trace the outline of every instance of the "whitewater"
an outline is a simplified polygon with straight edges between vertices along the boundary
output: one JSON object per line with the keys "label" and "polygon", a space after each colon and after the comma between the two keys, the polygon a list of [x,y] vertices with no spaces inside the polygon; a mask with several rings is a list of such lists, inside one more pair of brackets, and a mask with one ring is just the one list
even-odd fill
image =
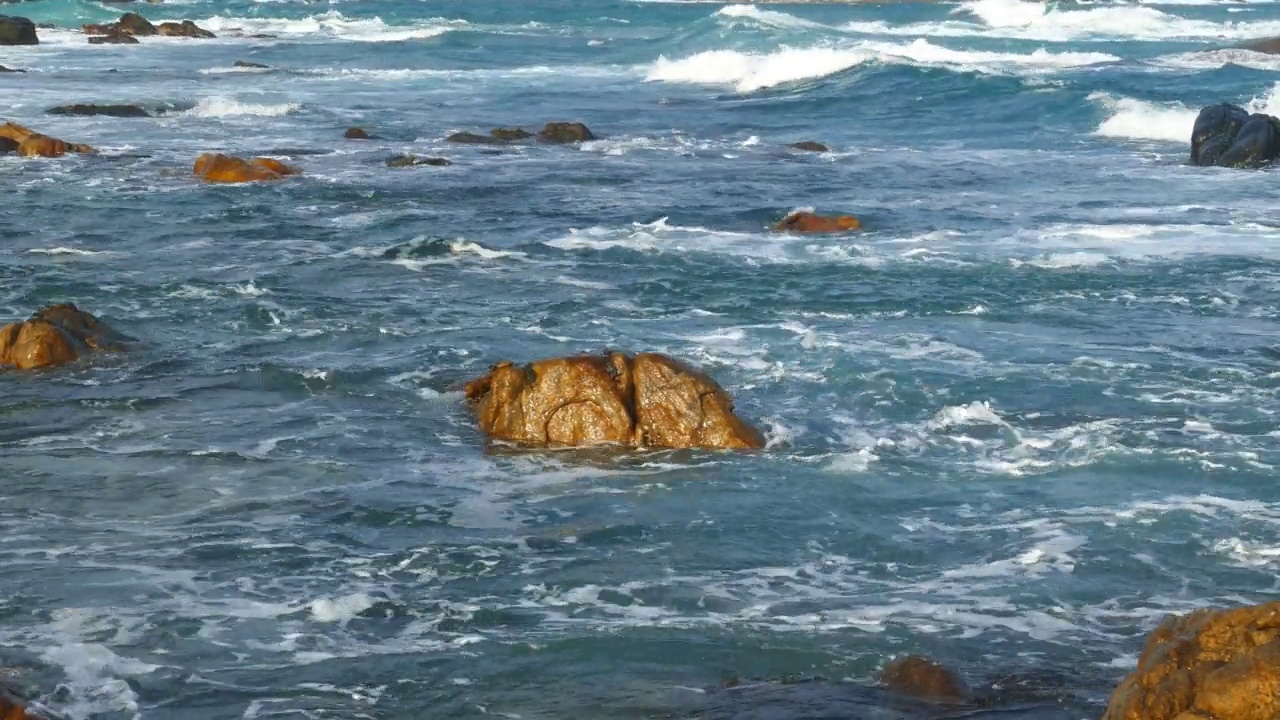
{"label": "whitewater", "polygon": [[[1273,599],[1280,560],[1280,383],[1280,189],[1273,172],[1189,166],[1189,136],[1199,108],[1220,101],[1280,114],[1280,58],[1242,46],[1280,34],[1280,4],[1268,0],[1084,3],[1013,0],[889,4],[527,0],[521,3],[247,0],[106,4],[85,0],[32,0],[3,7],[40,24],[40,46],[0,48],[5,119],[99,149],[98,155],[47,159],[0,156],[0,324],[70,301],[142,341],[135,350],[49,371],[0,374],[0,564],[0,682],[66,720],[297,718],[923,718],[937,709],[887,701],[873,683],[887,659],[920,652],[955,666],[977,687],[1015,677],[1019,703],[965,717],[1063,720],[1095,717],[1166,613]],[[767,438],[762,452],[536,453],[493,444],[480,435],[458,387],[497,362],[609,350],[668,352],[709,372]],[[210,187],[190,177],[202,152],[273,156],[303,171],[277,183]],[[79,26],[112,21],[128,9],[155,21],[192,19],[216,39],[145,38],[137,45],[89,45]],[[457,145],[449,135],[580,120],[597,138],[580,144]],[[772,224],[796,209],[859,217],[863,231],[819,236],[771,232]],[[72,103],[137,104],[142,117],[53,115],[48,109]],[[406,153],[452,164],[392,168],[386,160]]]}

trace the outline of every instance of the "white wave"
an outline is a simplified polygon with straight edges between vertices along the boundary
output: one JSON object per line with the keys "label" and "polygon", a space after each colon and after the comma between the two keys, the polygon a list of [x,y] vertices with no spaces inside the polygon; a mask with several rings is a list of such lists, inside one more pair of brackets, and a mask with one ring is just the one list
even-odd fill
{"label": "white wave", "polygon": [[242,101],[223,96],[208,96],[200,99],[194,107],[184,112],[185,116],[212,118],[242,116],[282,116],[301,109],[301,104],[295,103],[261,104]]}
{"label": "white wave", "polygon": [[367,593],[357,592],[349,595],[333,598],[323,598],[313,601],[310,605],[311,614],[317,621],[329,623],[337,622],[344,623],[353,619],[363,612],[373,607],[374,601]]}
{"label": "white wave", "polygon": [[197,23],[215,33],[226,34],[239,30],[249,34],[316,35],[360,42],[390,42],[433,38],[452,31],[469,27],[467,21],[442,18],[435,18],[412,25],[389,25],[378,17],[368,18],[348,18],[338,11],[330,11],[325,13],[298,19],[282,18],[253,18],[214,16]]}
{"label": "white wave", "polygon": [[1225,48],[1205,51],[1185,53],[1158,58],[1153,61],[1153,65],[1179,70],[1204,70],[1217,69],[1230,65],[1269,71],[1280,71],[1280,56],[1238,48]]}
{"label": "white wave", "polygon": [[1042,72],[1116,61],[1117,57],[1106,53],[1086,52],[1051,52],[1043,48],[1027,53],[1014,53],[955,50],[936,45],[922,37],[908,43],[865,42],[845,48],[828,47],[784,48],[765,54],[725,50],[707,51],[679,60],[660,57],[648,70],[646,80],[711,85],[729,85],[739,92],[745,93],[790,82],[828,76],[868,62],[877,62],[929,67],[941,66],[959,70],[998,74],[1013,72]]}
{"label": "white wave", "polygon": [[[1100,136],[1127,139],[1165,141],[1183,143],[1189,143],[1193,127],[1199,110],[1179,103],[1156,103],[1129,98],[1117,97],[1101,92],[1096,92],[1088,96],[1088,100],[1101,104],[1112,112],[1094,133]],[[1280,83],[1276,83],[1265,93],[1248,101],[1244,106],[1251,112],[1274,114],[1280,113]]]}
{"label": "white wave", "polygon": [[1003,426],[1009,425],[991,407],[988,401],[976,401],[967,405],[961,406],[948,406],[939,411],[929,422],[930,428],[941,429],[974,424],[985,424]]}
{"label": "white wave", "polygon": [[825,27],[818,23],[793,16],[783,12],[762,9],[754,5],[729,5],[717,11],[715,15],[722,18],[741,19],[749,20],[760,24],[783,29],[805,29]]}
{"label": "white wave", "polygon": [[60,246],[51,248],[37,248],[26,251],[32,254],[42,254],[56,256],[64,255],[85,256],[91,256],[111,254],[109,251],[94,251]]}

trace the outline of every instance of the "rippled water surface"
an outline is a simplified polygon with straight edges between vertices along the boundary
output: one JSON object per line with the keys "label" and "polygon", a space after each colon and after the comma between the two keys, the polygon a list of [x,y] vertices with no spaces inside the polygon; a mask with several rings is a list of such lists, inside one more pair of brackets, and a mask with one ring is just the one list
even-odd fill
{"label": "rippled water surface", "polygon": [[[58,160],[0,158],[0,319],[19,319],[46,303],[72,301],[146,342],[138,351],[47,372],[0,375],[0,564],[0,657],[16,684],[68,718],[868,718],[973,717],[971,709],[902,704],[867,687],[888,657],[930,653],[1005,694],[976,717],[1093,718],[1161,615],[1199,606],[1267,600],[1280,594],[1280,493],[1275,482],[1280,381],[1280,186],[1271,173],[1187,167],[1187,139],[1198,107],[1223,100],[1280,111],[1279,59],[1230,46],[1280,32],[1277,4],[1042,4],[1011,0],[899,5],[731,5],[610,0],[178,2],[142,8],[151,19],[193,18],[218,40],[146,39],[138,46],[92,46],[70,29],[121,10],[80,0],[39,0],[5,8],[54,25],[35,48],[0,48],[0,64],[29,70],[0,76],[7,118],[103,152]],[[497,361],[608,349],[663,350],[702,365],[770,438],[765,453],[527,454],[485,444],[453,386]],[[288,157],[305,175],[270,185],[206,187],[189,179],[190,162],[204,150]],[[455,147],[447,134],[553,120],[584,120],[601,139],[576,146]],[[767,225],[798,206],[862,217],[862,234],[800,237],[767,233]],[[140,102],[154,118],[88,118],[44,114],[69,102]],[[389,170],[383,160],[399,152],[451,158],[453,166]],[[819,139],[832,151],[807,155],[785,146]],[[350,125],[366,126],[374,141],[342,140]],[[232,69],[236,59],[269,64],[268,70]]]}

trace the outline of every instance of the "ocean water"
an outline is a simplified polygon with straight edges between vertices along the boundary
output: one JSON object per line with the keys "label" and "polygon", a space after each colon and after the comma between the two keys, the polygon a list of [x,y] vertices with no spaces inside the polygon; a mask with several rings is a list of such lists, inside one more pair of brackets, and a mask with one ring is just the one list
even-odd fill
{"label": "ocean water", "polygon": [[[1009,693],[1004,706],[965,717],[1092,719],[1164,614],[1280,596],[1280,429],[1280,184],[1273,173],[1187,166],[1189,132],[1198,107],[1221,100],[1280,111],[1280,59],[1231,47],[1280,32],[1280,5],[1268,2],[1066,4],[1017,0],[849,6],[625,1],[191,0],[141,8],[151,19],[193,18],[218,40],[146,39],[138,46],[92,46],[70,28],[122,12],[87,0],[35,0],[5,10],[55,25],[35,48],[0,48],[0,64],[29,71],[0,77],[6,119],[103,150],[98,157],[0,160],[0,319],[18,320],[46,303],[72,301],[144,341],[136,351],[48,372],[0,374],[0,663],[8,680],[69,720],[144,718],[904,718],[956,716],[957,710],[896,702],[869,688],[884,661],[902,653],[927,653]],[[765,452],[525,453],[486,444],[452,386],[497,362],[611,348],[666,351],[705,367],[770,438]],[[277,184],[209,187],[189,179],[191,161],[205,150],[286,157],[306,174]],[[579,146],[462,147],[443,142],[450,132],[581,119],[601,138]],[[802,237],[767,233],[768,224],[799,206],[862,217],[864,233]],[[123,119],[45,115],[69,102],[141,102],[156,117]],[[383,160],[401,152],[451,158],[453,166],[390,170]],[[789,151],[799,139],[828,143],[827,154]],[[352,124],[377,136],[366,143],[341,139]],[[270,70],[233,70],[236,59],[267,63]]]}

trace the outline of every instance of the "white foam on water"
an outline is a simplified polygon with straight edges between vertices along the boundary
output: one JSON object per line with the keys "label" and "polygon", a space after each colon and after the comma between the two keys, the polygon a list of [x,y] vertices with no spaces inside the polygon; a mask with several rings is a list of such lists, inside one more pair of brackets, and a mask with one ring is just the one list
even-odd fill
{"label": "white foam on water", "polygon": [[949,406],[942,409],[929,421],[928,426],[933,429],[943,429],[973,424],[988,424],[1008,427],[1008,424],[991,407],[988,401],[976,401],[967,405],[961,406]]}
{"label": "white foam on water", "polygon": [[273,104],[248,102],[225,96],[209,96],[200,99],[195,106],[181,114],[191,117],[214,118],[245,116],[253,116],[274,117],[283,116],[301,109],[301,103],[281,103]]}
{"label": "white foam on water", "polygon": [[818,23],[793,16],[783,12],[763,9],[753,5],[729,5],[717,11],[715,15],[719,18],[750,20],[761,25],[783,29],[808,29],[826,27]]}
{"label": "white foam on water", "polygon": [[412,25],[389,25],[378,17],[368,18],[348,18],[336,10],[299,19],[279,18],[250,18],[215,16],[196,23],[219,35],[229,34],[237,29],[249,34],[313,35],[359,42],[390,42],[431,39],[452,31],[470,27],[466,21],[443,18],[435,18]]}
{"label": "white foam on water", "polygon": [[33,254],[42,254],[54,256],[93,256],[114,254],[109,251],[95,251],[59,246],[60,247],[31,249],[26,252]]}
{"label": "white foam on water", "polygon": [[825,77],[871,62],[928,67],[939,67],[990,74],[1041,73],[1117,61],[1117,56],[1096,52],[1055,52],[1042,48],[1026,53],[955,50],[937,45],[924,38],[904,43],[868,41],[845,47],[818,46],[805,48],[784,47],[767,53],[751,53],[734,50],[713,50],[674,60],[662,56],[647,69],[646,81],[728,86],[743,94],[792,82]]}
{"label": "white foam on water", "polygon": [[374,601],[367,593],[357,592],[352,594],[331,598],[323,598],[315,600],[310,604],[309,608],[313,618],[320,622],[331,623],[345,623],[357,617],[363,612],[374,606]]}
{"label": "white foam on water", "polygon": [[1280,55],[1269,54],[1238,48],[1225,48],[1163,56],[1152,61],[1152,65],[1177,70],[1209,70],[1222,68],[1228,65],[1232,65],[1268,71],[1280,71]]}
{"label": "white foam on water", "polygon": [[[1048,2],[1030,2],[1026,0],[974,0],[962,3],[955,13],[975,18],[985,30],[983,35],[1066,42],[1090,38],[1129,38],[1143,40],[1161,40],[1183,38],[1201,38],[1219,40],[1227,38],[1256,38],[1280,34],[1280,21],[1218,23],[1205,20],[1186,18],[1150,7],[1135,5],[1104,5],[1079,8],[1064,8]],[[962,31],[972,28],[955,28]]]}

